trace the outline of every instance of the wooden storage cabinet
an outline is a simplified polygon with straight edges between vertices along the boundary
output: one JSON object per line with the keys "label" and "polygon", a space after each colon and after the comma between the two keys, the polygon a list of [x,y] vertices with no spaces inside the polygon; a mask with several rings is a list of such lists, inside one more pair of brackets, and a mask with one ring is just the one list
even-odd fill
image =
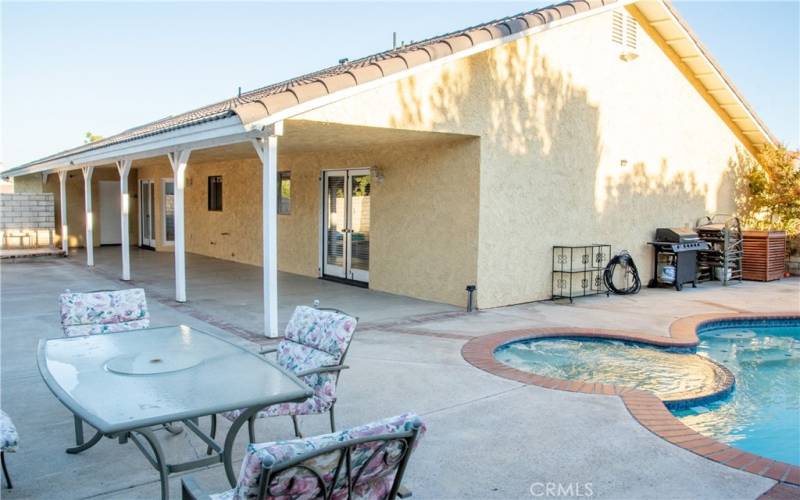
{"label": "wooden storage cabinet", "polygon": [[743,279],[757,281],[770,281],[783,278],[785,268],[786,235],[784,231],[743,231],[743,258],[742,267]]}

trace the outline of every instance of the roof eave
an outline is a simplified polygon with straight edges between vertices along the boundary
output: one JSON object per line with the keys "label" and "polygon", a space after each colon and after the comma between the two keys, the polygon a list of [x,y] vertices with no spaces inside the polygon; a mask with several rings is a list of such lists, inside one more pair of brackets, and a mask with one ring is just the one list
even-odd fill
{"label": "roof eave", "polygon": [[[633,7],[637,10],[670,48],[670,49],[728,117],[733,126],[746,141],[747,145],[754,151],[765,145],[777,145],[779,142],[733,84],[731,80],[669,0],[641,0],[634,3]],[[661,35],[668,27],[680,34],[680,38],[669,39]],[[695,66],[703,67],[703,72],[696,71]],[[708,81],[715,83],[714,88],[709,88]],[[655,18],[654,13],[664,17]],[[686,63],[690,58],[694,63]]]}

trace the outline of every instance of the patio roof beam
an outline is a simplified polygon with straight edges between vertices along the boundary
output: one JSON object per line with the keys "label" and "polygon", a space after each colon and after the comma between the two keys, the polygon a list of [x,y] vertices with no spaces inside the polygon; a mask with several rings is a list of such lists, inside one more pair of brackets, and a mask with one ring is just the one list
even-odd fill
{"label": "patio roof beam", "polygon": [[185,254],[184,202],[185,182],[185,173],[188,166],[188,161],[191,151],[190,149],[175,150],[167,154],[174,173],[174,243],[176,302],[186,302],[186,286],[185,277],[186,273]]}
{"label": "patio roof beam", "polygon": [[129,198],[128,179],[132,163],[130,159],[116,161],[116,164],[120,179],[121,211],[120,209],[121,219],[121,236],[122,258],[122,280],[127,281],[131,279],[130,268],[129,225]]}
{"label": "patio roof beam", "polygon": [[59,170],[58,173],[60,189],[60,212],[61,234],[61,242],[62,250],[66,256],[68,254],[68,230],[67,211],[66,188],[66,182],[68,178],[68,172],[64,170]]}
{"label": "patio roof beam", "polygon": [[277,306],[278,297],[277,276],[277,147],[277,138],[283,134],[283,122],[278,122],[264,128],[264,134],[252,141],[255,149],[262,163],[262,245],[264,328],[265,335],[273,338],[279,336]]}
{"label": "patio roof beam", "polygon": [[94,266],[93,249],[93,220],[92,197],[92,179],[94,167],[82,167],[84,182],[85,214],[85,230],[86,234],[85,239],[87,266]]}
{"label": "patio roof beam", "polygon": [[89,151],[30,165],[25,165],[12,169],[2,174],[17,176],[46,170],[51,171],[55,169],[76,169],[75,165],[90,166],[99,166],[112,164],[122,159],[138,160],[166,155],[179,149],[188,149],[192,150],[205,149],[246,142],[262,134],[259,128],[250,126],[245,127],[236,115],[228,118],[221,119],[147,137],[137,139]]}

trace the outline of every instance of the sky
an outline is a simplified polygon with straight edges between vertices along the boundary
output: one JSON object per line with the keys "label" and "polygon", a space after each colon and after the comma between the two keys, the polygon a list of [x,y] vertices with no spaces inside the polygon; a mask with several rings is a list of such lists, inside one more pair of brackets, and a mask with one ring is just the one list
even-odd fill
{"label": "sky", "polygon": [[[418,40],[553,3],[484,1],[478,2],[289,2],[197,2],[79,3],[1,2],[2,56],[0,78],[0,159],[3,170],[81,144],[87,130],[103,136],[234,96],[239,88],[249,90],[336,64],[341,57],[352,59],[391,48],[393,31],[404,41]],[[675,5],[772,132],[790,147],[800,148],[800,0],[780,2],[674,1]]]}

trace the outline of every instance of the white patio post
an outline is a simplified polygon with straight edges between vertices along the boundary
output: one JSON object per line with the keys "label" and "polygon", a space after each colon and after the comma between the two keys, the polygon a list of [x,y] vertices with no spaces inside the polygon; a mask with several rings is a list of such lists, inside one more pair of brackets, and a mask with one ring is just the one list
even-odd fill
{"label": "white patio post", "polygon": [[128,178],[132,163],[130,159],[116,161],[117,170],[120,176],[121,212],[121,236],[122,258],[122,280],[130,280],[130,259],[129,236],[129,197]]}
{"label": "white patio post", "polygon": [[167,154],[172,167],[174,175],[174,245],[176,301],[181,302],[186,302],[186,286],[185,277],[186,273],[185,254],[184,208],[185,174],[191,150],[178,150]]}
{"label": "white patio post", "polygon": [[253,140],[254,147],[262,163],[262,237],[264,324],[264,334],[269,337],[279,337],[277,312],[278,300],[277,271],[277,138],[283,134],[283,122],[276,122],[264,136]]}
{"label": "white patio post", "polygon": [[68,230],[67,211],[66,188],[66,183],[68,176],[68,172],[63,170],[58,171],[60,187],[60,209],[61,231],[61,240],[62,250],[66,256],[68,254]]}
{"label": "white patio post", "polygon": [[93,220],[92,197],[92,178],[94,167],[82,167],[82,171],[84,179],[85,214],[86,235],[85,239],[87,266],[94,266],[93,251]]}

